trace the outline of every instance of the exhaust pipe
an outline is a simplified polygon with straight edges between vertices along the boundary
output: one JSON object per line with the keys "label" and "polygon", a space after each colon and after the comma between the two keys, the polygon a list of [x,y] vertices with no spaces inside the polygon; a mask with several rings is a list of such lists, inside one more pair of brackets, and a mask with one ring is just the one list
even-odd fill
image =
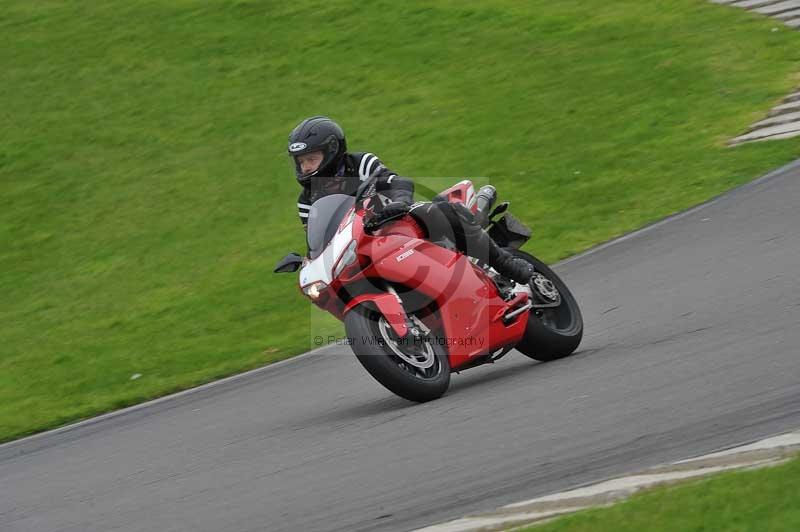
{"label": "exhaust pipe", "polygon": [[476,220],[482,228],[487,226],[489,222],[488,216],[492,209],[497,199],[497,190],[491,185],[486,185],[480,188],[476,196],[476,204],[477,210],[475,214]]}

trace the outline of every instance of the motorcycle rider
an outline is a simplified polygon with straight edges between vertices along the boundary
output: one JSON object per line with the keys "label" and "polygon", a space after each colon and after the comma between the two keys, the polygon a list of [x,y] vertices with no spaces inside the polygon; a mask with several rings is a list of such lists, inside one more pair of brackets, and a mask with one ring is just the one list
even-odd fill
{"label": "motorcycle rider", "polygon": [[386,203],[365,221],[365,229],[376,228],[386,221],[409,214],[426,230],[428,239],[435,242],[450,241],[458,250],[491,266],[501,275],[522,284],[530,283],[534,295],[538,293],[533,284],[533,266],[498,246],[475,219],[471,211],[461,202],[450,203],[438,197],[430,202],[413,203],[414,184],[411,180],[400,176],[389,169],[373,153],[359,152],[348,153],[344,132],[336,122],[325,116],[314,116],[304,120],[294,128],[288,139],[288,153],[294,163],[296,178],[302,189],[297,202],[301,222],[306,226],[311,206],[319,198],[332,194],[355,195],[361,181],[377,175],[376,192],[386,198]]}

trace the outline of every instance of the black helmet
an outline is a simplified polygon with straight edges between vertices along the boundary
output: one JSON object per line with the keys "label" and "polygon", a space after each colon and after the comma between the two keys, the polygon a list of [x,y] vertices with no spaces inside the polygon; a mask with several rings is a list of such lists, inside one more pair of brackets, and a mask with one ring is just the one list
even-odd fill
{"label": "black helmet", "polygon": [[[343,129],[335,122],[326,116],[315,116],[304,120],[290,133],[288,140],[288,152],[294,161],[297,180],[302,186],[310,186],[311,178],[316,176],[327,177],[334,177],[346,151],[346,141]],[[316,151],[322,151],[324,157],[322,162],[314,172],[303,174],[300,165],[297,160],[297,156]]]}

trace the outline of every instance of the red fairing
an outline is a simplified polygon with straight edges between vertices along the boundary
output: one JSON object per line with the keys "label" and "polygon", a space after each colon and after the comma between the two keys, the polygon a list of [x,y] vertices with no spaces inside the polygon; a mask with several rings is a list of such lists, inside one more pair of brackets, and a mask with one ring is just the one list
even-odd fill
{"label": "red fairing", "polygon": [[[360,251],[372,257],[374,271],[377,276],[423,293],[435,300],[440,312],[445,337],[440,340],[446,343],[452,368],[456,369],[470,362],[474,357],[487,354],[508,345],[517,343],[524,333],[527,320],[527,311],[507,325],[503,323],[502,316],[508,309],[522,301],[507,302],[500,297],[493,282],[480,272],[463,254],[449,250],[418,238],[410,238],[402,234],[389,234],[370,239]],[[391,231],[402,225],[405,221],[392,225]]]}

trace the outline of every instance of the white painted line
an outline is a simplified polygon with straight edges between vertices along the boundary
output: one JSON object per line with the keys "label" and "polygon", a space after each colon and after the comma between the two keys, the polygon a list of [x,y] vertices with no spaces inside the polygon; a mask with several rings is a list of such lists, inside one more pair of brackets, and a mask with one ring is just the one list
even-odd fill
{"label": "white painted line", "polygon": [[796,101],[794,102],[790,102],[784,103],[773,108],[770,112],[778,113],[787,112],[800,111],[800,101]]}
{"label": "white painted line", "polygon": [[792,138],[800,136],[800,130],[796,131],[785,133],[759,139],[751,142],[762,142],[766,141],[783,139]]}
{"label": "white painted line", "polygon": [[617,492],[624,492],[629,493],[644,488],[667,482],[691,478],[719,472],[740,467],[739,465],[709,467],[693,470],[643,475],[635,475],[613,479],[596,484],[568,491],[516,503],[505,506],[502,508],[515,508],[540,503],[566,501],[573,499],[579,499]]}
{"label": "white painted line", "polygon": [[753,8],[775,3],[779,0],[748,0],[738,1],[734,0],[734,2],[729,2],[733,7],[737,7],[747,9]]}
{"label": "white painted line", "polygon": [[535,512],[517,513],[483,517],[470,517],[457,520],[416,530],[413,532],[469,532],[489,528],[496,528],[504,525],[509,528],[515,524],[528,523],[555,516],[585,509],[587,507],[570,507],[557,510]]}
{"label": "white painted line", "polygon": [[785,20],[800,17],[800,9],[797,9],[793,10],[784,12],[774,15],[774,17],[780,19]]}
{"label": "white painted line", "polygon": [[784,1],[770,4],[766,6],[753,9],[754,12],[767,15],[771,15],[800,8],[800,0],[786,0]]}
{"label": "white painted line", "polygon": [[750,444],[729,449],[705,455],[699,458],[688,459],[676,463],[681,464],[695,461],[727,456],[740,453],[759,450],[774,449],[783,447],[800,446],[800,432],[794,432],[769,438]]}
{"label": "white painted line", "polygon": [[740,136],[733,139],[736,142],[741,142],[749,140],[765,139],[769,137],[773,137],[780,134],[785,134],[792,133],[796,131],[800,131],[800,123],[796,122],[794,123],[765,127]]}
{"label": "white painted line", "polygon": [[766,126],[783,124],[787,123],[796,122],[800,125],[800,111],[795,112],[783,113],[760,121],[753,124],[754,127],[762,127]]}

